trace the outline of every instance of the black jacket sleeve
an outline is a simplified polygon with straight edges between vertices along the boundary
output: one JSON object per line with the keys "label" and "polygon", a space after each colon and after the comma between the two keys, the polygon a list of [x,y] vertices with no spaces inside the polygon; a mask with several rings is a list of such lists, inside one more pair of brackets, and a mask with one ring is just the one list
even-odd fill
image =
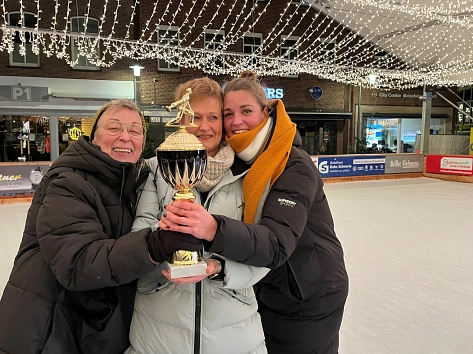
{"label": "black jacket sleeve", "polygon": [[69,172],[67,176],[61,175],[51,183],[39,211],[36,226],[38,241],[43,255],[59,282],[68,289],[77,291],[95,289],[120,285],[132,281],[152,270],[154,266],[149,257],[146,239],[151,230],[147,229],[122,235],[112,235],[110,221],[106,210],[95,190],[79,175]]}
{"label": "black jacket sleeve", "polygon": [[272,187],[266,198],[259,224],[249,224],[218,215],[213,215],[218,223],[218,229],[214,240],[210,246],[209,251],[239,262],[254,266],[275,268],[286,262],[294,250],[306,226],[309,213],[316,198],[316,191],[322,189],[322,181],[316,170],[312,160],[297,149],[294,149],[284,171]]}

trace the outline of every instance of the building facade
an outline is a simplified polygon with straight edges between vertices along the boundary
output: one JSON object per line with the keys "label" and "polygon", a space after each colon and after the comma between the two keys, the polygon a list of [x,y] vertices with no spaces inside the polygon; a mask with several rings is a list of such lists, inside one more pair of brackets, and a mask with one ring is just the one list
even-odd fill
{"label": "building facade", "polygon": [[[71,6],[56,7],[54,2],[41,3],[41,13],[38,17],[36,1],[26,0],[21,11],[17,3],[6,1],[4,17],[10,26],[18,26],[66,29],[93,39],[99,32],[137,41],[144,38],[157,44],[160,56],[155,58],[136,61],[107,52],[107,48],[97,44],[86,50],[81,40],[59,41],[50,45],[62,46],[64,57],[60,59],[48,53],[46,46],[37,53],[28,36],[23,56],[19,37],[15,37],[13,52],[0,51],[0,162],[53,160],[78,136],[89,133],[94,112],[107,101],[116,98],[135,99],[144,111],[148,124],[148,141],[144,153],[145,157],[153,156],[155,149],[170,132],[163,125],[174,116],[163,108],[175,100],[174,91],[178,85],[190,79],[207,75],[223,85],[232,78],[218,71],[229,65],[219,53],[221,47],[239,55],[246,68],[251,68],[256,55],[279,55],[292,60],[313,44],[310,40],[298,41],[305,35],[304,28],[311,26],[310,16],[305,17],[299,26],[297,16],[290,18],[286,30],[279,32],[280,20],[279,14],[288,6],[286,2],[274,2],[269,10],[251,27],[225,21],[226,10],[208,11],[222,2],[200,0],[179,2],[121,1],[120,7],[104,0],[90,1],[78,0]],[[411,133],[419,130],[405,114],[414,114],[418,120],[422,104],[418,98],[407,98],[385,95],[386,91],[362,90],[361,98],[358,88],[308,74],[289,74],[262,77],[268,97],[282,99],[291,118],[296,124],[303,139],[304,149],[311,155],[333,155],[357,151],[354,142],[372,135],[392,149],[398,143],[392,138],[394,119],[402,119],[402,128],[396,129],[412,132],[402,135],[405,144],[409,141]],[[321,38],[320,34],[337,25],[334,21],[317,25],[318,50],[321,62],[336,63],[339,38]],[[432,119],[433,130],[447,134],[452,131],[452,110],[442,99],[434,99],[432,113],[442,115]],[[194,59],[177,56],[174,48],[179,44],[214,54],[211,61],[196,56],[192,68],[181,63]],[[235,12],[251,20],[244,2],[235,2]],[[240,26],[242,34],[233,41],[224,37],[234,26]],[[95,65],[92,58],[113,58],[113,66]],[[133,77],[132,65],[142,66],[139,77]],[[195,16],[189,21],[187,10],[189,6],[195,7]],[[398,94],[422,95],[421,89]],[[298,6],[300,1],[292,1],[289,6]],[[104,16],[114,21],[103,21]],[[263,7],[266,1],[257,1]]]}

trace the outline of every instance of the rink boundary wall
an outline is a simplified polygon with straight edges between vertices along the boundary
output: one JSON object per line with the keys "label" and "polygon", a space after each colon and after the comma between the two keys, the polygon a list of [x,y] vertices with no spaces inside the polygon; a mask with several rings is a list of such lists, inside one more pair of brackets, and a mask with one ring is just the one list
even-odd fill
{"label": "rink boundary wall", "polygon": [[[417,173],[396,174],[386,175],[359,176],[345,177],[341,177],[323,178],[324,183],[332,183],[347,182],[358,181],[373,180],[394,179],[417,178],[422,177],[425,175],[421,172]],[[22,195],[18,196],[0,196],[0,204],[23,203],[31,203],[33,195]],[[458,176],[451,176],[454,177],[460,177]]]}
{"label": "rink boundary wall", "polygon": [[[332,177],[322,178],[325,183],[334,183],[371,180],[377,180],[414,178],[425,177],[438,179],[448,181],[467,183],[473,183],[473,176],[455,174],[437,173],[432,173],[426,172],[427,160],[428,155],[424,154],[422,172],[400,173],[391,173],[368,175],[364,175],[340,177]],[[26,194],[22,195],[0,196],[0,204],[23,203],[31,203],[34,194]],[[457,158],[464,159],[473,158],[472,156],[464,155],[466,156],[456,155]],[[338,159],[348,155],[337,155]],[[366,155],[357,155],[360,157],[366,157]]]}

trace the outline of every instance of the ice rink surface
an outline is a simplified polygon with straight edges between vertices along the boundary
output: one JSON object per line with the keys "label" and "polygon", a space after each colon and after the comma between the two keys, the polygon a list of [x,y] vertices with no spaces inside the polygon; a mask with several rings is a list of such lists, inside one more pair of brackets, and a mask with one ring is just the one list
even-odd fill
{"label": "ice rink surface", "polygon": [[[337,233],[344,247],[346,264],[350,279],[350,290],[341,331],[340,354],[382,354],[386,353],[407,354],[422,354],[473,353],[473,184],[450,182],[426,178],[411,179],[334,183],[326,184],[325,189],[333,214]],[[9,275],[20,241],[26,215],[29,204],[0,205],[0,290],[4,287]]]}

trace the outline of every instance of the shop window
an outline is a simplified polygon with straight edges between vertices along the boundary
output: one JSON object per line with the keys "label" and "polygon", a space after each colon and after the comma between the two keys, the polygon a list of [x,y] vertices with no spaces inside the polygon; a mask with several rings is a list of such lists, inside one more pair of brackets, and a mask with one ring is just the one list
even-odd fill
{"label": "shop window", "polygon": [[[78,37],[71,41],[72,60],[76,63],[73,67],[73,69],[88,70],[99,70],[100,67],[92,63],[89,59],[90,56],[96,60],[100,59],[100,53],[99,44],[94,37]],[[99,23],[97,19],[82,17],[73,17],[71,20],[71,32],[84,33],[88,35],[98,34]]]}
{"label": "shop window", "polygon": [[32,31],[24,34],[23,42],[25,42],[23,48],[21,47],[22,39],[19,32],[15,32],[13,40],[14,44],[14,49],[9,55],[9,64],[12,66],[38,67],[40,65],[39,60],[39,56],[33,52],[33,46],[32,42],[33,34],[33,29],[34,29],[37,24],[37,18],[34,14],[28,13],[23,13],[23,18],[19,12],[8,13],[9,26],[32,28]]}
{"label": "shop window", "polygon": [[[250,55],[255,53],[260,54],[261,54],[262,37],[262,33],[246,33],[243,39],[243,53],[249,56]],[[251,63],[256,66],[258,62],[257,58],[253,58]]]}
{"label": "shop window", "polygon": [[172,61],[162,58],[158,60],[158,71],[178,72],[180,71],[180,67],[177,63],[179,59],[178,55],[173,53],[173,47],[177,47],[179,43],[179,36],[178,27],[170,27],[168,28],[160,28],[158,31],[158,44],[165,47],[164,52],[168,57],[172,57]]}
{"label": "shop window", "polygon": [[[46,116],[28,116],[0,115],[0,162],[9,162],[50,161],[51,142],[50,135],[50,119]],[[92,117],[58,117],[58,131],[59,153],[64,152],[68,146],[77,140],[80,136],[85,135],[89,136],[93,125],[93,121]]]}
{"label": "shop window", "polygon": [[[282,36],[281,38],[280,55],[283,59],[295,60],[298,58],[299,52],[299,47],[298,43],[299,37],[295,36]],[[299,76],[295,74],[291,74],[289,75],[283,75],[281,76],[288,77],[297,77]]]}
{"label": "shop window", "polygon": [[457,94],[461,101],[466,101],[471,100],[471,87],[467,86],[468,87],[464,87],[458,88],[458,90]]}
{"label": "shop window", "polygon": [[337,121],[319,120],[296,120],[293,122],[297,124],[297,129],[301,136],[302,140],[302,149],[310,155],[337,155]]}
{"label": "shop window", "polygon": [[222,58],[218,55],[218,51],[222,46],[224,39],[224,35],[225,35],[223,31],[206,31],[204,34],[204,48],[212,51],[216,51],[215,56],[211,62],[207,62],[205,68],[207,72],[218,74],[220,69],[224,69],[225,66]]}
{"label": "shop window", "polygon": [[49,118],[40,116],[28,116],[0,115],[0,162],[50,161],[49,128]]}

